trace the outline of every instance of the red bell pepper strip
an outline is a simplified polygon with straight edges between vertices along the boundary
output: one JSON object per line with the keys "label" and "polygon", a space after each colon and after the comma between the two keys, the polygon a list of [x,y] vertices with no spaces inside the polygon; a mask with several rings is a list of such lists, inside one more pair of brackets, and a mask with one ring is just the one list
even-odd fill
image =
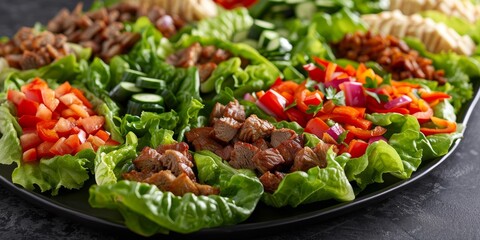
{"label": "red bell pepper strip", "polygon": [[443,119],[435,117],[431,117],[431,121],[437,126],[441,128],[432,128],[422,127],[421,126],[420,131],[427,136],[435,134],[447,133],[452,133],[456,131],[456,126],[457,126],[456,122],[450,121]]}

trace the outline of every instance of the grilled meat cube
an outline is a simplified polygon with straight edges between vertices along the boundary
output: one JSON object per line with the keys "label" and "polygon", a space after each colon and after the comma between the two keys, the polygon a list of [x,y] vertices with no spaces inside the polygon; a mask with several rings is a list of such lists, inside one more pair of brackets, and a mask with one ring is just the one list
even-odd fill
{"label": "grilled meat cube", "polygon": [[230,117],[222,117],[214,122],[214,136],[219,140],[224,142],[228,142],[233,139],[242,125],[241,123]]}
{"label": "grilled meat cube", "polygon": [[259,150],[258,148],[248,143],[238,141],[234,145],[232,152],[231,152],[229,164],[233,167],[237,169],[249,169],[253,170],[257,167],[256,166],[252,160],[255,155]]}
{"label": "grilled meat cube", "polygon": [[280,128],[282,129],[274,129],[271,134],[270,140],[270,144],[275,148],[279,146],[282,142],[287,140],[291,140],[297,137],[297,136],[296,132],[290,129],[284,128]]}
{"label": "grilled meat cube", "polygon": [[271,133],[274,129],[274,126],[269,122],[265,120],[260,119],[255,115],[253,114],[247,118],[244,123],[240,130],[239,136],[239,140],[247,142],[252,143],[261,138],[263,138],[271,134]]}
{"label": "grilled meat cube", "polygon": [[178,196],[182,196],[189,192],[194,194],[198,196],[200,192],[196,184],[187,174],[183,173],[182,173],[170,184],[166,190],[171,192],[175,195]]}
{"label": "grilled meat cube", "polygon": [[289,168],[293,163],[297,152],[301,150],[303,148],[301,144],[298,141],[294,140],[287,140],[285,141],[284,141],[276,148],[285,160],[285,166]]}
{"label": "grilled meat cube", "polygon": [[189,147],[187,143],[183,142],[179,142],[179,143],[168,144],[164,144],[157,147],[156,150],[158,152],[161,154],[164,154],[166,150],[175,150],[186,156],[189,161],[187,164],[189,167],[193,167],[193,158],[189,151]]}
{"label": "grilled meat cube", "polygon": [[163,155],[161,156],[160,160],[165,168],[169,170],[176,176],[178,176],[184,173],[185,174],[193,180],[195,181],[196,179],[195,175],[191,167],[189,167],[189,164],[191,164],[190,160],[184,155],[181,152],[174,150],[167,149]]}
{"label": "grilled meat cube", "polygon": [[255,165],[257,170],[262,174],[268,171],[274,171],[280,168],[285,162],[285,161],[282,156],[278,150],[273,148],[272,148],[267,149],[262,151],[259,151],[254,155],[252,160]]}
{"label": "grilled meat cube", "polygon": [[122,174],[123,179],[133,181],[140,182],[144,182],[145,179],[149,178],[152,174],[152,172],[147,171],[143,171],[139,172],[135,170],[131,170],[133,171],[127,172]]}
{"label": "grilled meat cube", "polygon": [[143,182],[155,185],[161,190],[164,191],[169,191],[173,182],[175,181],[176,177],[170,170],[163,170],[156,173],[147,178],[142,181]]}
{"label": "grilled meat cube", "polygon": [[270,147],[268,143],[264,138],[261,138],[257,140],[253,143],[251,144],[253,145],[260,149],[260,150],[264,150],[269,148]]}
{"label": "grilled meat cube", "polygon": [[145,147],[139,155],[133,162],[133,163],[137,170],[151,172],[156,172],[162,169],[163,165],[160,159],[162,157],[161,154],[156,151],[156,150],[149,147]]}
{"label": "grilled meat cube", "polygon": [[320,166],[318,167],[325,166],[326,168],[326,160],[324,159],[320,159],[320,157],[309,147],[304,147],[304,148],[297,152],[296,156],[295,157],[293,165],[290,170],[291,172],[298,171],[307,171],[311,168],[313,167]]}
{"label": "grilled meat cube", "polygon": [[204,196],[213,195],[218,195],[220,194],[220,190],[219,188],[208,185],[196,183],[195,184],[198,189],[199,193],[199,195],[206,195]]}
{"label": "grilled meat cube", "polygon": [[223,113],[225,109],[225,106],[222,104],[217,102],[214,106],[210,114],[209,120],[210,118],[210,124],[214,125],[213,124],[215,120],[220,118],[223,117]]}
{"label": "grilled meat cube", "polygon": [[188,142],[192,142],[196,139],[200,137],[205,138],[210,138],[213,134],[213,127],[199,127],[201,128],[196,128],[192,129],[188,132],[185,133],[185,136]]}
{"label": "grilled meat cube", "polygon": [[224,117],[230,117],[240,122],[244,122],[245,120],[245,116],[246,116],[244,107],[241,105],[239,103],[236,99],[235,101],[229,102],[225,107],[223,114]]}
{"label": "grilled meat cube", "polygon": [[272,173],[268,171],[263,174],[263,175],[259,177],[259,179],[262,184],[264,188],[265,192],[272,193],[274,193],[277,189],[280,183],[283,179],[284,178],[284,174],[280,172],[276,171],[274,172],[276,173]]}

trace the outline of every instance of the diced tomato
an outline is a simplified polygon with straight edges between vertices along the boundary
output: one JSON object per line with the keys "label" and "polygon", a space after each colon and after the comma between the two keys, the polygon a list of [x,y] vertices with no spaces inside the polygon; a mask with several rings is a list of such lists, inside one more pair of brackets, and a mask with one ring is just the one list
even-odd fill
{"label": "diced tomato", "polygon": [[95,134],[98,130],[102,128],[105,122],[105,118],[102,116],[91,116],[86,118],[80,119],[77,122],[78,126],[79,125],[89,134]]}
{"label": "diced tomato", "polygon": [[98,137],[93,135],[89,135],[88,139],[87,137],[87,142],[93,143],[92,144],[95,151],[99,148],[98,147],[105,145],[105,141],[104,141]]}
{"label": "diced tomato", "polygon": [[76,112],[69,108],[62,110],[61,113],[61,117],[66,118],[70,118],[79,119],[80,117]]}
{"label": "diced tomato", "polygon": [[47,88],[48,89],[43,89],[41,92],[43,102],[53,113],[58,106],[60,102],[55,96],[55,91],[51,89]]}
{"label": "diced tomato", "polygon": [[17,115],[21,117],[21,116],[26,115],[31,115],[35,116],[37,112],[39,104],[40,103],[35,102],[26,98],[24,100],[23,98],[17,106]]}
{"label": "diced tomato", "polygon": [[42,103],[43,104],[40,104],[37,111],[36,116],[37,117],[43,120],[47,121],[52,119],[52,111],[48,108]]}
{"label": "diced tomato", "polygon": [[111,134],[105,131],[100,129],[100,131],[99,129],[95,135],[96,136],[103,140],[103,141],[107,141],[109,139],[110,135]]}
{"label": "diced tomato", "polygon": [[92,149],[90,150],[95,151],[93,146],[92,143],[89,142],[85,142],[83,143],[78,147],[77,147],[75,151],[78,152],[79,152],[85,149]]}
{"label": "diced tomato", "polygon": [[33,132],[29,133],[25,133],[20,136],[20,143],[22,147],[22,150],[25,151],[31,148],[34,148],[38,146],[42,141],[36,132]]}
{"label": "diced tomato", "polygon": [[19,105],[22,100],[26,98],[25,94],[19,91],[15,90],[8,90],[7,95],[7,99],[12,102],[16,105]]}
{"label": "diced tomato", "polygon": [[305,130],[305,132],[311,133],[322,139],[324,134],[330,127],[321,119],[317,117],[310,119],[306,125]]}
{"label": "diced tomato", "polygon": [[66,139],[64,143],[70,147],[71,148],[75,150],[81,145],[81,143],[78,135],[76,134],[72,134]]}
{"label": "diced tomato", "polygon": [[56,155],[50,152],[50,149],[54,146],[55,142],[51,142],[45,141],[38,145],[36,149],[37,149],[37,155],[39,159],[44,158],[50,158]]}
{"label": "diced tomato", "polygon": [[60,101],[67,106],[71,106],[72,104],[83,105],[83,102],[73,93],[68,93],[64,95],[63,95],[60,97],[59,98]]}
{"label": "diced tomato", "polygon": [[70,121],[62,117],[60,117],[54,127],[53,130],[58,133],[68,134],[75,126],[75,122]]}
{"label": "diced tomato", "polygon": [[368,144],[367,142],[361,140],[353,139],[350,143],[348,148],[348,152],[349,152],[352,158],[356,158],[360,157],[365,154]]}
{"label": "diced tomato", "polygon": [[21,127],[24,128],[36,128],[37,123],[43,120],[35,116],[29,115],[24,115],[20,117],[18,121]]}
{"label": "diced tomato", "polygon": [[90,115],[83,105],[73,104],[68,107],[71,109],[82,118],[86,118],[90,116]]}
{"label": "diced tomato", "polygon": [[304,100],[304,102],[307,106],[314,105],[312,106],[317,106],[321,104],[322,102],[322,96],[317,92],[315,92],[311,94],[306,96]]}
{"label": "diced tomato", "polygon": [[72,87],[71,86],[69,83],[70,82],[66,82],[62,84],[55,89],[55,94],[57,98],[59,98],[64,95],[70,92]]}
{"label": "diced tomato", "polygon": [[23,153],[22,160],[25,162],[33,162],[37,161],[37,152],[35,148],[31,148],[24,152]]}
{"label": "diced tomato", "polygon": [[25,93],[26,98],[35,102],[41,103],[43,102],[42,97],[41,90],[39,89],[34,89],[28,88],[24,90],[22,86],[22,92]]}
{"label": "diced tomato", "polygon": [[44,141],[55,142],[59,139],[59,137],[56,131],[54,130],[53,129],[56,124],[57,121],[55,120],[51,120],[49,121],[44,121],[37,123],[37,129],[39,137]]}
{"label": "diced tomato", "polygon": [[286,109],[285,113],[290,121],[292,121],[297,122],[300,126],[305,127],[307,123],[307,120],[311,118],[311,117],[295,108],[291,108],[287,110]]}
{"label": "diced tomato", "polygon": [[304,65],[303,68],[307,71],[310,78],[311,79],[318,82],[324,82],[325,78],[325,71],[317,67],[313,64],[312,63],[310,64]]}
{"label": "diced tomato", "polygon": [[50,150],[51,153],[55,155],[59,156],[72,153],[74,149],[73,149],[68,145],[65,142],[66,138],[64,137],[62,137],[57,140]]}
{"label": "diced tomato", "polygon": [[116,141],[111,138],[109,138],[105,143],[105,145],[110,146],[116,146],[120,144],[120,143]]}
{"label": "diced tomato", "polygon": [[90,102],[79,89],[75,88],[72,88],[71,91],[76,97],[82,101],[83,105],[84,105],[88,108],[92,108],[92,104]]}

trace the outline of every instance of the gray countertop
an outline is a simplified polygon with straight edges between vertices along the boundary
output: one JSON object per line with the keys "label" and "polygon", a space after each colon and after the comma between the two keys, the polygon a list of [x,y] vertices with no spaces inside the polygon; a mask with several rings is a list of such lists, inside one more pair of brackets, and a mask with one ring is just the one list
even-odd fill
{"label": "gray countertop", "polygon": [[[406,188],[379,202],[332,219],[291,227],[281,227],[275,233],[257,239],[407,239],[480,239],[480,106],[476,105],[466,129],[466,134],[460,145],[450,157],[425,177],[411,184]],[[0,185],[0,239],[113,239],[122,237],[113,233],[79,223],[74,220],[55,214],[24,200]],[[0,35],[12,35],[20,26],[31,26],[37,21],[45,23],[63,7],[73,9],[77,1],[45,0],[15,0],[11,1],[1,0],[0,5]]]}

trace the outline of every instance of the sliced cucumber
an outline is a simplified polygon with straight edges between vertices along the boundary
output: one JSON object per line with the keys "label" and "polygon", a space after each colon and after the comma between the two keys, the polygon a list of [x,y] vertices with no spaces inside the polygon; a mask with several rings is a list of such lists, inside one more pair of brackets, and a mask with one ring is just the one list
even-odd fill
{"label": "sliced cucumber", "polygon": [[262,32],[262,33],[259,40],[259,46],[264,48],[268,51],[272,51],[278,49],[280,45],[279,39],[280,37],[278,33],[274,31],[268,30],[266,30]]}
{"label": "sliced cucumber", "polygon": [[156,90],[158,89],[162,89],[166,87],[166,82],[163,80],[152,78],[142,77],[138,77],[136,81],[136,86],[142,88],[148,89],[152,89]]}
{"label": "sliced cucumber", "polygon": [[300,19],[311,19],[316,12],[317,10],[316,4],[314,2],[308,1],[307,2],[303,2],[298,4],[295,8],[295,15]]}
{"label": "sliced cucumber", "polygon": [[127,82],[136,82],[137,78],[140,77],[145,77],[146,75],[145,73],[138,71],[130,69],[127,69],[124,73],[122,77],[122,81]]}
{"label": "sliced cucumber", "polygon": [[130,82],[121,82],[117,85],[110,91],[109,96],[114,100],[121,103],[127,101],[133,94],[142,92],[142,89],[137,87],[134,83]]}
{"label": "sliced cucumber", "polygon": [[249,39],[258,40],[263,32],[263,31],[268,30],[273,30],[275,29],[275,25],[269,22],[261,20],[256,19],[250,29],[248,33],[248,37]]}
{"label": "sliced cucumber", "polygon": [[159,113],[160,113],[164,112],[164,108],[163,104],[164,102],[163,98],[159,95],[150,93],[140,93],[138,94],[134,94],[130,100],[129,101],[127,107],[127,114],[138,115],[142,115],[140,114],[144,111]]}

